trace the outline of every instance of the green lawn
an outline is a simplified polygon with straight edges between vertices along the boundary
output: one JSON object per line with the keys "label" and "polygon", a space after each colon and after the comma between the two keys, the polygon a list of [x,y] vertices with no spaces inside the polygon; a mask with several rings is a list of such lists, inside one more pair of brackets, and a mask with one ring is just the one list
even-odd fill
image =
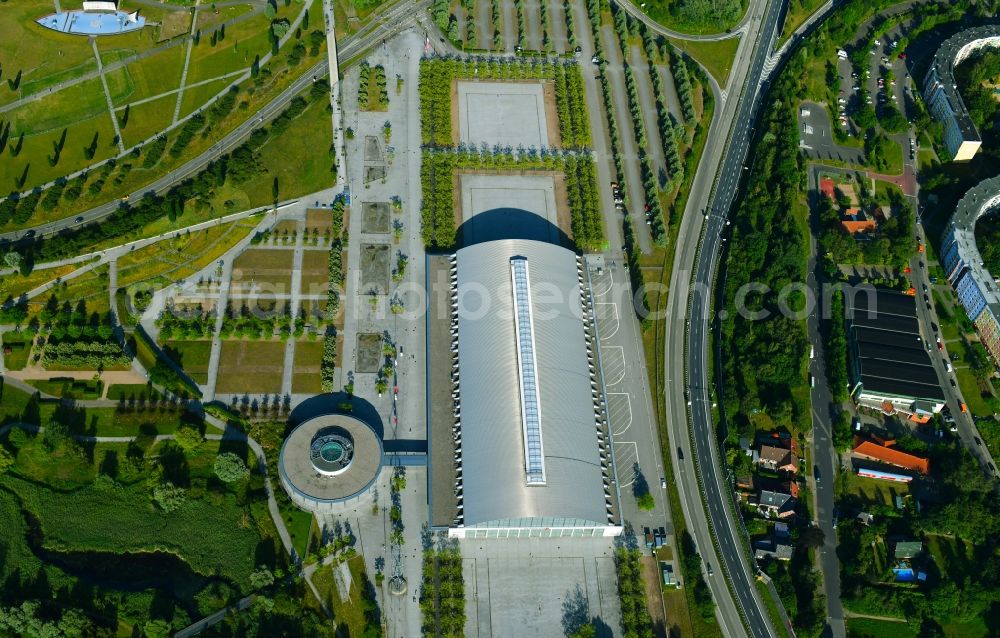
{"label": "green lawn", "polygon": [[129,94],[119,96],[113,102],[117,108],[133,102],[155,96],[178,87],[180,82],[185,56],[183,46],[174,46],[140,60],[131,63],[126,67],[133,83],[132,90]]}
{"label": "green lawn", "polygon": [[211,352],[211,341],[205,341],[167,341],[160,344],[164,351],[176,363],[194,380],[200,384],[207,383],[207,373],[209,360]]}
{"label": "green lawn", "polygon": [[69,379],[61,380],[56,378],[45,380],[30,380],[26,382],[46,394],[61,398],[69,396],[79,400],[99,399],[103,390],[103,385],[102,381],[86,380],[80,380],[74,381]]}
{"label": "green lawn", "polygon": [[846,622],[848,638],[916,638],[918,632],[906,622],[897,622],[878,620],[866,618],[848,618]]}
{"label": "green lawn", "polygon": [[[180,117],[184,117],[189,114],[200,108],[210,99],[225,90],[236,78],[235,77],[212,81],[196,87],[189,87],[185,88],[181,104]],[[170,97],[170,112],[173,113],[173,103],[176,99],[176,94]]]}
{"label": "green lawn", "polygon": [[325,602],[331,607],[334,617],[338,619],[338,624],[346,625],[350,630],[346,635],[359,636],[363,634],[366,624],[361,603],[362,595],[360,588],[365,586],[368,581],[363,557],[359,555],[350,558],[348,563],[352,577],[349,599],[342,603],[335,584],[330,589],[326,584],[326,575],[319,576],[319,572],[329,572],[329,580],[333,580],[331,567],[323,567],[316,571],[320,581],[331,595]]}
{"label": "green lawn", "polygon": [[[325,100],[316,100],[279,136],[269,139],[260,149],[260,163],[267,171],[237,186],[228,183],[217,191],[211,203],[216,209],[220,209],[226,200],[235,201],[240,210],[268,204],[273,200],[272,191],[274,178],[279,182],[279,199],[289,199],[332,187],[334,177],[331,171],[332,161],[327,152],[332,138],[332,124]],[[288,162],[289,149],[301,149],[295,162]]]}
{"label": "green lawn", "polygon": [[31,395],[15,387],[9,385],[5,383],[3,377],[0,377],[0,423],[15,421],[21,420],[24,411],[30,400]]}
{"label": "green lawn", "polygon": [[[993,411],[985,401],[978,382],[971,370],[966,366],[954,368],[957,381],[963,397],[971,412],[976,415],[992,415]],[[949,348],[953,345],[949,343]]]}
{"label": "green lawn", "polygon": [[151,138],[171,124],[176,100],[176,94],[172,94],[141,104],[133,105],[128,108],[128,121],[122,126],[125,110],[116,108],[116,114],[118,118],[121,132],[126,147],[133,146]]}
{"label": "green lawn", "polygon": [[737,25],[743,17],[748,3],[744,0],[724,0],[720,2],[713,3],[711,7],[720,7],[729,10],[712,15],[709,10],[702,8],[708,5],[696,5],[687,16],[676,10],[678,0],[648,0],[642,5],[645,13],[664,26],[683,33],[703,35],[727,32]]}
{"label": "green lawn", "polygon": [[837,491],[841,494],[852,494],[858,496],[868,503],[876,503],[892,507],[894,507],[895,495],[907,495],[909,491],[905,484],[893,484],[883,481],[859,476],[852,472],[846,471],[840,473],[837,477]]}
{"label": "green lawn", "polygon": [[824,0],[792,0],[789,4],[787,13],[784,21],[780,38],[777,46],[780,47],[782,43],[818,9],[824,4]]}
{"label": "green lawn", "polygon": [[668,38],[675,47],[685,52],[704,66],[715,79],[720,86],[725,86],[739,43],[739,37],[732,37],[718,41],[687,41]]}
{"label": "green lawn", "polygon": [[237,70],[248,69],[258,55],[262,57],[271,50],[267,34],[269,21],[261,15],[242,22],[232,28],[227,28],[225,40],[211,47],[210,36],[203,34],[199,44],[192,49],[191,59],[187,79],[188,84],[216,77]]}
{"label": "green lawn", "polygon": [[[34,20],[54,12],[54,6],[51,0],[19,0],[3,4],[3,19],[0,23],[0,63],[3,69],[3,85],[0,89],[0,103],[7,103],[17,99],[40,87],[45,88],[47,76],[63,74],[67,70],[73,70],[67,78],[82,73],[84,65],[94,61],[93,52],[86,38],[57,32],[37,25]],[[20,91],[10,91],[5,80],[14,78],[20,70],[22,77]]]}
{"label": "green lawn", "polygon": [[7,370],[21,370],[27,365],[31,350],[31,339],[25,337],[25,335],[12,332],[5,332],[2,337],[3,344],[11,348],[10,354],[4,354],[4,365]]}

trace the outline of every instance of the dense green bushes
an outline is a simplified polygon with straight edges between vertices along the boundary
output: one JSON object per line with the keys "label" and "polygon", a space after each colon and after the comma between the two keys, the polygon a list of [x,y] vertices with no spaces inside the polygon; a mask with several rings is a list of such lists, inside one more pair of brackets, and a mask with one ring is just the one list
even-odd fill
{"label": "dense green bushes", "polygon": [[[807,407],[793,399],[793,393],[804,386],[803,364],[807,347],[804,325],[781,309],[796,310],[802,295],[794,292],[785,299],[780,294],[788,283],[804,281],[806,260],[806,242],[796,215],[803,175],[799,157],[794,91],[790,84],[791,73],[782,75],[766,98],[758,128],[764,131],[752,154],[751,180],[731,217],[733,229],[724,279],[727,317],[722,321],[724,400],[737,415],[733,420],[738,427],[729,429],[732,444],[739,435],[752,436],[753,428],[748,416],[764,409],[777,425],[808,417]],[[762,319],[751,318],[751,314],[760,309],[769,315]],[[757,289],[745,288],[752,283]]]}
{"label": "dense green bushes", "polygon": [[[388,106],[388,96],[386,75],[384,67],[380,64],[372,67],[366,62],[362,62],[360,66],[360,80],[358,98],[358,110],[384,111]],[[370,101],[373,94],[375,98],[374,102]]]}

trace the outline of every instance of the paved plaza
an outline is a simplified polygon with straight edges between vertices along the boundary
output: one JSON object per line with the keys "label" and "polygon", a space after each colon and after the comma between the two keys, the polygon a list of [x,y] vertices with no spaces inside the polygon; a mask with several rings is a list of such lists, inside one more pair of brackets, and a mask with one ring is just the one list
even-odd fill
{"label": "paved plaza", "polygon": [[535,147],[550,146],[546,125],[544,90],[541,82],[487,82],[459,81],[457,87],[459,110],[459,136],[462,143],[476,145],[484,143],[490,145]]}
{"label": "paved plaza", "polygon": [[558,226],[554,179],[546,175],[525,175],[521,176],[464,174],[460,176],[462,216],[462,244],[467,245],[498,239],[511,238],[533,239],[560,244],[560,235]]}
{"label": "paved plaza", "polygon": [[620,611],[613,554],[613,538],[584,539],[565,538],[561,539],[467,540],[460,543],[464,561],[466,604],[466,636],[472,638],[497,638],[548,637],[565,635],[566,617],[571,616],[592,620],[606,632],[598,635],[620,636]]}

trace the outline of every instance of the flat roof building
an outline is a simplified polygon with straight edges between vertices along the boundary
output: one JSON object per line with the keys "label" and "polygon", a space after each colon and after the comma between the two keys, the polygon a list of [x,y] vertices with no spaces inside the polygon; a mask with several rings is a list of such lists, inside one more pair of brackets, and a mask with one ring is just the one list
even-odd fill
{"label": "flat roof building", "polygon": [[347,414],[327,414],[308,419],[296,427],[284,441],[279,455],[278,472],[281,484],[293,502],[302,509],[313,512],[337,512],[358,506],[371,498],[370,488],[379,476],[383,462],[383,446],[379,435],[365,422]]}
{"label": "flat roof building", "polygon": [[955,68],[972,54],[985,47],[1000,47],[1000,27],[991,25],[966,29],[946,40],[937,50],[924,79],[923,96],[930,113],[944,125],[944,142],[954,161],[969,161],[975,154],[983,142],[958,91],[954,73]]}
{"label": "flat roof building", "polygon": [[610,536],[621,533],[611,481],[611,448],[596,361],[592,310],[582,260],[574,253],[551,243],[529,240],[496,240],[465,247],[453,255],[429,258],[428,277],[447,278],[443,296],[430,281],[431,303],[428,325],[429,415],[431,526],[459,538]]}
{"label": "flat roof building", "polygon": [[918,420],[925,420],[943,408],[945,398],[924,341],[920,334],[916,313],[916,302],[914,297],[893,291],[868,288],[845,291],[845,308],[847,316],[850,356],[849,355],[851,394],[858,403],[890,413],[899,412]]}
{"label": "flat roof building", "polygon": [[995,213],[1000,205],[1000,177],[994,177],[981,182],[967,192],[958,203],[955,211],[942,237],[941,251],[944,270],[967,314],[974,324],[984,346],[996,362],[1000,362],[1000,290],[993,275],[986,269],[984,261],[976,243],[975,230],[978,220],[984,216]]}

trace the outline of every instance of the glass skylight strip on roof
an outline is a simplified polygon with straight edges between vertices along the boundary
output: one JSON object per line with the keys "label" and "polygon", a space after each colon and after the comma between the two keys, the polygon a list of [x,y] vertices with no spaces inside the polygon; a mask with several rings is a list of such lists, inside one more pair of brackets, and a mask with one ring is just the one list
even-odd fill
{"label": "glass skylight strip on roof", "polygon": [[540,403],[538,395],[537,373],[528,269],[527,259],[523,257],[513,257],[510,261],[511,265],[515,326],[515,334],[517,342],[519,382],[521,404],[522,432],[524,444],[526,480],[528,485],[545,485],[545,479],[541,425]]}

